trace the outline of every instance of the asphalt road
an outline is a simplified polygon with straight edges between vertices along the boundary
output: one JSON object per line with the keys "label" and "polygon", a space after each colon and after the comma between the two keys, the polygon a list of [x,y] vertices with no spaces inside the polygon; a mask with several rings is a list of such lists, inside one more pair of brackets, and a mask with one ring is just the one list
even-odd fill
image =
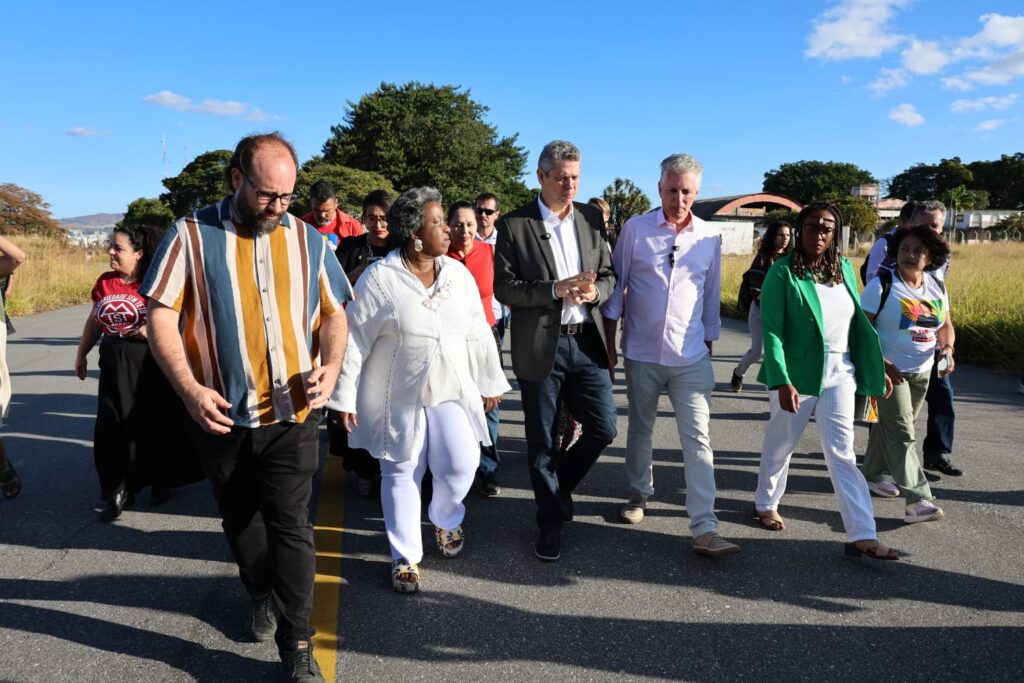
{"label": "asphalt road", "polygon": [[[907,554],[898,564],[845,559],[837,510],[812,423],[799,447],[781,510],[789,524],[783,533],[768,532],[752,521],[752,492],[767,409],[766,392],[751,382],[739,396],[728,391],[729,372],[745,345],[745,324],[729,320],[714,355],[718,387],[712,405],[721,534],[742,545],[742,554],[716,560],[695,555],[690,548],[683,467],[670,406],[662,401],[655,440],[655,495],[645,522],[632,527],[616,522],[624,491],[622,466],[626,428],[623,384],[616,384],[620,435],[578,490],[575,521],[564,529],[562,561],[547,565],[533,558],[534,510],[525,464],[522,416],[515,393],[502,406],[503,493],[495,499],[469,498],[466,550],[454,561],[438,556],[426,523],[422,593],[402,597],[389,590],[389,559],[378,502],[357,496],[355,478],[345,480],[337,666],[338,680],[512,681],[731,680],[1021,680],[1024,667],[1024,467],[1024,397],[1016,393],[1017,379],[961,365],[954,376],[958,409],[956,461],[967,474],[932,483],[946,521],[905,526],[900,501],[874,499],[880,538]],[[0,681],[277,681],[278,665],[274,645],[243,643],[247,600],[221,534],[212,499],[205,483],[181,489],[163,508],[149,508],[144,499],[113,525],[97,522],[98,490],[90,448],[97,378],[79,382],[72,374],[75,345],[88,309],[80,307],[18,320],[8,351],[15,396],[3,437],[25,484],[19,499],[0,502]],[[866,444],[866,430],[858,427],[859,452]],[[343,493],[318,486],[318,497]]]}

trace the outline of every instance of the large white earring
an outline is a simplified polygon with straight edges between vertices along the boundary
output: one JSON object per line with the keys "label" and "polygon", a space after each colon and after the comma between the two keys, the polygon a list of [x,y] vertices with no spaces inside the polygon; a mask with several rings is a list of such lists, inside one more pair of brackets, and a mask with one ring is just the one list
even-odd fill
{"label": "large white earring", "polygon": [[423,243],[421,239],[415,238],[413,242],[413,247],[414,251],[418,252],[422,252],[423,248]]}

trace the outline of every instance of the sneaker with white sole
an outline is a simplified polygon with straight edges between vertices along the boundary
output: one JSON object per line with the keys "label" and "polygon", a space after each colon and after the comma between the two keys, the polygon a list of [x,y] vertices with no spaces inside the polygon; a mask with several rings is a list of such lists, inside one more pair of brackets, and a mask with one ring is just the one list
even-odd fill
{"label": "sneaker with white sole", "polygon": [[930,499],[922,499],[916,503],[907,505],[905,509],[904,521],[907,523],[913,523],[929,521],[937,521],[944,518],[944,514],[941,508],[937,507]]}
{"label": "sneaker with white sole", "polygon": [[874,482],[868,481],[867,485],[871,493],[884,498],[890,498],[898,496],[900,492],[898,487],[893,483],[883,480],[884,481]]}
{"label": "sneaker with white sole", "polygon": [[630,524],[637,524],[643,521],[645,514],[647,500],[647,496],[637,493],[631,493],[626,503],[620,511],[620,518],[624,521]]}

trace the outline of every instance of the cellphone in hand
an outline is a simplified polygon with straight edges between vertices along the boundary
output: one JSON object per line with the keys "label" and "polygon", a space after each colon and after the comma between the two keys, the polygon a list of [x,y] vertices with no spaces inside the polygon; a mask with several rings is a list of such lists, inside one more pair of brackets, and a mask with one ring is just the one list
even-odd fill
{"label": "cellphone in hand", "polygon": [[948,371],[950,364],[950,359],[948,353],[943,353],[940,357],[937,362],[937,372],[942,373]]}

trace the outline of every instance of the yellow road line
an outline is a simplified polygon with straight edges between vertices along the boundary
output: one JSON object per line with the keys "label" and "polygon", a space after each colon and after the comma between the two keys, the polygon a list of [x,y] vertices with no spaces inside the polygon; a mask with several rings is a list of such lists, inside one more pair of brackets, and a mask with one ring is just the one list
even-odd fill
{"label": "yellow road line", "polygon": [[316,631],[313,641],[315,649],[314,655],[326,680],[332,683],[337,680],[338,630],[344,514],[344,472],[341,458],[328,455],[325,460],[314,528],[316,553],[316,568],[311,625]]}

